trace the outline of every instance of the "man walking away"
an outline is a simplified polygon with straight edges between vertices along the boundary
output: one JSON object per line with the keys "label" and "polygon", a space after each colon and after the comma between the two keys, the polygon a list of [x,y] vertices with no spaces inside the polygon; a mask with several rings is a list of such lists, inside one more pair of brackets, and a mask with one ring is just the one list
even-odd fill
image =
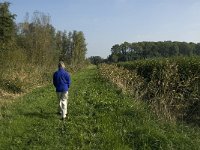
{"label": "man walking away", "polygon": [[56,89],[57,96],[59,101],[59,105],[60,107],[62,120],[64,120],[66,118],[67,112],[68,96],[68,92],[71,82],[69,73],[66,71],[65,70],[65,66],[63,62],[61,60],[58,65],[58,71],[55,72],[53,76],[53,83]]}

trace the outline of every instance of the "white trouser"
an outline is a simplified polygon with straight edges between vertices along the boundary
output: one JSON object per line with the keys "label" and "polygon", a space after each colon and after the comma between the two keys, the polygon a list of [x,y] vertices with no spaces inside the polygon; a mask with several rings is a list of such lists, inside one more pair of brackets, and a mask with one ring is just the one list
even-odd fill
{"label": "white trouser", "polygon": [[57,96],[59,101],[60,111],[61,109],[61,114],[62,118],[65,118],[67,113],[67,109],[68,99],[68,91],[66,92],[57,92]]}

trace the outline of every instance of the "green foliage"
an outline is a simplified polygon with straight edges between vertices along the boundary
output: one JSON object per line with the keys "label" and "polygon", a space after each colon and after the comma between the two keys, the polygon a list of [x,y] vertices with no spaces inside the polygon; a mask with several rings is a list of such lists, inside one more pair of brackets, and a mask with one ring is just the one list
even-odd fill
{"label": "green foliage", "polygon": [[67,62],[67,64],[73,66],[71,67],[76,67],[80,65],[85,63],[85,58],[87,49],[86,46],[85,38],[83,32],[74,30],[76,31],[70,32],[69,31],[68,36],[65,30],[62,34],[62,32],[58,32],[57,37],[57,45],[59,50],[60,48],[60,60]]}
{"label": "green foliage", "polygon": [[50,24],[50,16],[40,12],[34,12],[32,21],[29,23],[27,19],[25,22],[18,25],[18,32],[17,43],[20,48],[27,56],[27,62],[33,64],[41,66],[48,66],[52,64],[56,61],[58,61],[58,55],[57,51],[55,51],[55,40],[54,42],[55,31],[54,27]]}
{"label": "green foliage", "polygon": [[8,42],[13,39],[13,38],[15,31],[15,25],[14,20],[16,15],[15,14],[11,14],[10,10],[9,12],[9,7],[10,3],[6,2],[2,3],[0,3],[0,45],[4,43],[4,44]]}
{"label": "green foliage", "polygon": [[19,99],[13,104],[1,106],[0,113],[1,124],[0,125],[0,141],[2,149],[128,149],[162,149],[166,150],[171,149],[179,149],[183,150],[200,148],[200,130],[194,128],[162,122],[159,121],[154,118],[149,109],[143,102],[136,101],[128,95],[124,95],[118,88],[114,87],[99,76],[97,71],[94,67],[90,67],[89,69],[81,71],[72,77],[72,85],[69,92],[69,96],[68,117],[66,121],[62,122],[57,114],[57,108],[58,104],[55,91],[52,85],[47,87],[39,88]]}
{"label": "green foliage", "polygon": [[0,82],[0,89],[1,93],[19,93],[27,91],[37,86],[42,85],[48,82],[51,82],[52,74],[56,69],[59,58],[64,60],[68,68],[74,72],[82,68],[86,65],[85,60],[86,51],[87,51],[84,37],[83,32],[79,31],[69,32],[68,37],[64,30],[64,33],[60,31],[56,32],[55,28],[50,24],[50,16],[44,13],[36,11],[33,14],[31,20],[29,18],[29,13],[26,14],[25,21],[16,25],[14,21],[15,17],[9,10],[9,3],[5,2],[0,4]]}
{"label": "green foliage", "polygon": [[91,63],[95,65],[97,65],[104,62],[105,60],[99,56],[92,56],[88,58],[90,60],[90,64]]}
{"label": "green foliage", "polygon": [[137,42],[131,43],[125,42],[119,45],[120,44],[115,44],[111,49],[111,54],[108,58],[109,61],[111,62],[134,61],[132,60],[145,59],[159,57],[163,57],[182,56],[186,56],[199,55],[200,53],[199,43],[196,44],[191,42],[189,43],[183,42],[179,42],[165,41],[163,42]]}
{"label": "green foliage", "polygon": [[103,76],[107,78],[113,82],[126,91],[128,91],[134,95],[137,99],[141,99],[149,103],[153,110],[159,117],[164,118],[171,120],[181,120],[183,119],[189,123],[193,123],[199,126],[199,113],[198,108],[200,104],[199,98],[200,99],[199,91],[200,79],[199,77],[200,69],[199,57],[194,57],[186,58],[180,57],[182,58],[160,59],[142,60],[133,62],[119,63],[116,65],[121,67],[120,68],[110,65],[101,65],[101,72]]}

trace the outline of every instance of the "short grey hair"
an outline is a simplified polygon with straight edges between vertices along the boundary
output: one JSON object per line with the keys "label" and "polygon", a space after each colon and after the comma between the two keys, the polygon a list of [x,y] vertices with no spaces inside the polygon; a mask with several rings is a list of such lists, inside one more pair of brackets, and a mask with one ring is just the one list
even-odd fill
{"label": "short grey hair", "polygon": [[64,70],[65,66],[65,65],[63,61],[60,61],[58,64],[58,68],[63,68]]}

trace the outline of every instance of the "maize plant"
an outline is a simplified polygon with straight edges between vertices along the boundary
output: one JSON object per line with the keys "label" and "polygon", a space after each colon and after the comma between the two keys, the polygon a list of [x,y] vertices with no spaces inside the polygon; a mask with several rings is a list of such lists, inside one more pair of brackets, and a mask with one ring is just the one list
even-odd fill
{"label": "maize plant", "polygon": [[100,65],[99,69],[102,76],[107,79],[111,81],[119,87],[124,91],[128,92],[135,96],[135,98],[142,100],[148,103],[149,105],[158,117],[163,118],[170,120],[175,120],[179,119],[194,123],[200,125],[200,77],[199,79],[200,71],[200,59],[195,57],[189,58],[180,58],[162,59],[144,60],[126,63],[121,63],[113,65],[104,64]]}

